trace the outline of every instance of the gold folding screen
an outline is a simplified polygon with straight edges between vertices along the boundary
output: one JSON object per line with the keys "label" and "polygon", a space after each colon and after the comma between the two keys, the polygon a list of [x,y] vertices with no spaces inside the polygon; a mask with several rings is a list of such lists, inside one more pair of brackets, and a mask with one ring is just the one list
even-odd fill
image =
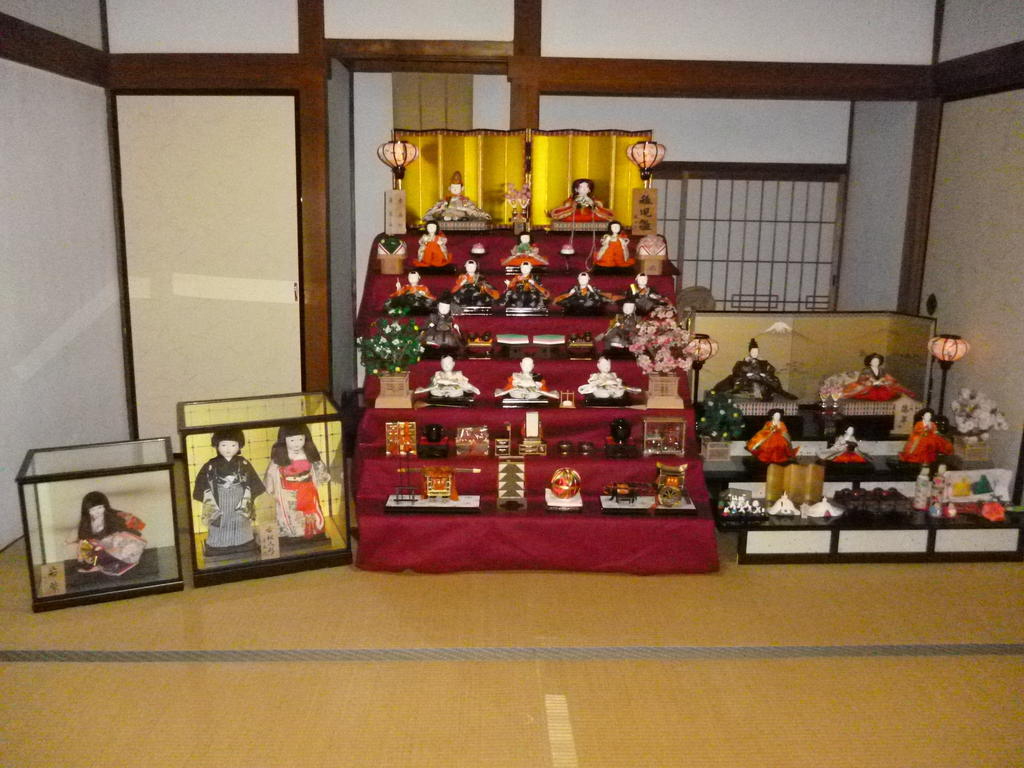
{"label": "gold folding screen", "polygon": [[403,186],[407,195],[407,221],[420,223],[425,212],[447,193],[453,172],[459,171],[462,176],[465,194],[491,215],[497,225],[510,224],[511,210],[504,200],[507,182],[521,187],[525,174],[527,131],[421,131],[395,130],[395,139],[411,142],[419,148],[420,156],[406,170]]}
{"label": "gold folding screen", "polygon": [[394,138],[411,142],[419,148],[420,156],[406,170],[403,185],[407,195],[407,220],[413,223],[422,223],[422,215],[447,193],[453,172],[461,172],[466,195],[493,216],[496,226],[511,224],[511,209],[504,199],[508,183],[521,188],[531,167],[532,207],[531,222],[536,228],[550,225],[549,211],[570,197],[572,180],[587,177],[595,182],[594,196],[611,209],[627,228],[632,222],[632,189],[641,186],[639,170],[626,156],[626,149],[634,142],[651,139],[651,132],[597,131],[499,131],[409,130],[395,129]]}
{"label": "gold folding screen", "polygon": [[651,131],[630,132],[618,131],[542,131],[531,131],[531,149],[533,180],[533,196],[531,212],[532,226],[545,226],[550,223],[549,210],[560,205],[570,196],[572,180],[579,178],[589,178],[594,182],[593,196],[614,212],[618,220],[628,227],[632,224],[632,189],[642,186],[639,170],[627,157],[626,151],[629,146],[639,141],[651,139]]}

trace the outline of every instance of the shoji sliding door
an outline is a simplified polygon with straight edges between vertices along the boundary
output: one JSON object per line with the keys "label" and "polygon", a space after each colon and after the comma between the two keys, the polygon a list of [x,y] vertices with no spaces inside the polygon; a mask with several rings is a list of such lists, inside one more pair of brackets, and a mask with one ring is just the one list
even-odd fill
{"label": "shoji sliding door", "polygon": [[140,436],[175,435],[175,404],[180,401],[299,391],[301,384],[298,217],[295,104],[293,96],[192,95],[121,95],[117,97],[118,136],[125,228],[131,343]]}

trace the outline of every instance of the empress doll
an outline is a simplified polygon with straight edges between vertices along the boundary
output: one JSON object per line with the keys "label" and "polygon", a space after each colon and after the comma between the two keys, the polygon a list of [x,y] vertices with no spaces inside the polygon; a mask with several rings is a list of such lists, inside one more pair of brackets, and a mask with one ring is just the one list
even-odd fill
{"label": "empress doll", "polygon": [[864,360],[864,367],[856,380],[845,386],[842,393],[842,397],[846,398],[879,401],[888,401],[903,395],[915,397],[914,393],[904,387],[891,375],[885,372],[884,365],[884,356],[877,353],[871,353]]}
{"label": "empress doll", "polygon": [[78,542],[78,571],[85,573],[97,572],[110,576],[120,576],[137,566],[148,543],[141,533],[145,526],[144,522],[135,516],[112,508],[108,498],[104,493],[93,491],[85,494],[81,503],[80,520],[76,538],[68,543]]}
{"label": "empress doll", "polygon": [[601,201],[591,197],[594,185],[591,179],[581,178],[573,181],[572,186],[572,194],[562,205],[553,209],[550,214],[553,221],[583,222],[610,221],[615,218],[613,212],[602,205]]}
{"label": "empress doll", "polygon": [[279,533],[281,537],[309,539],[324,533],[325,521],[320,502],[318,486],[328,482],[330,476],[307,426],[303,424],[292,424],[280,427],[277,440],[271,450],[271,461],[265,474],[264,482],[268,493],[274,497]]}
{"label": "empress doll", "polygon": [[266,490],[255,469],[240,453],[246,442],[242,430],[230,429],[214,432],[210,441],[218,453],[200,468],[195,478],[193,498],[203,504],[202,519],[208,529],[205,547],[210,550],[247,546],[254,538],[252,523],[254,512],[253,501]]}

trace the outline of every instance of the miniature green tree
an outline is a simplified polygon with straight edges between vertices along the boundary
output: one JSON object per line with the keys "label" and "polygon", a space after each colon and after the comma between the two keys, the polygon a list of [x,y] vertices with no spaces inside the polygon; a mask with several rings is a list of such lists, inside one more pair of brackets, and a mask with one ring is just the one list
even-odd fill
{"label": "miniature green tree", "polygon": [[715,441],[726,441],[741,438],[744,430],[744,417],[729,393],[711,390],[705,399],[703,406],[703,414],[698,421],[697,430],[699,434]]}
{"label": "miniature green tree", "polygon": [[420,360],[424,348],[421,343],[421,330],[417,324],[409,319],[401,320],[389,318],[383,318],[374,322],[371,326],[374,335],[356,338],[356,342],[362,364],[369,374],[381,374],[402,372]]}

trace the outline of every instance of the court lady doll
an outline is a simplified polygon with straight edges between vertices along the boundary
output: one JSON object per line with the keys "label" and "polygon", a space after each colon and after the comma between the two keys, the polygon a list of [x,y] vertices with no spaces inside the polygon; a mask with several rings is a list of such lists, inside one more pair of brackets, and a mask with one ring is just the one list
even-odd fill
{"label": "court lady doll", "polygon": [[445,267],[451,263],[451,257],[447,250],[447,237],[439,229],[437,221],[428,221],[425,226],[425,230],[419,241],[417,256],[410,262],[411,266],[419,268],[432,268]]}
{"label": "court lady doll", "polygon": [[629,239],[623,236],[621,223],[617,221],[611,221],[608,226],[608,232],[601,239],[601,243],[594,262],[595,266],[605,268],[629,267],[635,264],[637,260],[629,254]]}
{"label": "court lady doll", "polygon": [[203,504],[202,519],[208,530],[205,546],[207,552],[249,547],[254,539],[252,522],[255,516],[253,501],[266,490],[256,471],[241,452],[246,443],[242,430],[230,429],[213,432],[211,443],[218,453],[200,468],[195,478],[193,498]]}
{"label": "court lady doll", "polygon": [[279,535],[285,538],[300,538],[310,539],[324,533],[325,521],[320,502],[318,486],[327,483],[331,478],[306,424],[293,424],[280,427],[277,440],[271,450],[271,461],[265,474],[264,482],[267,490],[274,498]]}
{"label": "court lady doll", "polygon": [[782,411],[774,408],[770,413],[770,419],[746,444],[746,449],[760,461],[764,463],[785,463],[793,460],[798,455],[791,442],[788,429],[782,419]]}

